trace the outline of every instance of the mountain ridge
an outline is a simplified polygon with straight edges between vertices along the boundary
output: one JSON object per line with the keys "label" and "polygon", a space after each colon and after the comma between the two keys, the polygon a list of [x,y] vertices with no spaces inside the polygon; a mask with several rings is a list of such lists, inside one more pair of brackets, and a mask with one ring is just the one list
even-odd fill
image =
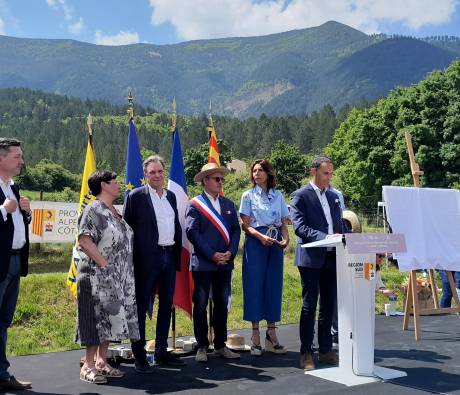
{"label": "mountain ridge", "polygon": [[[159,111],[168,111],[172,98],[176,96],[179,112],[186,114],[206,113],[211,99],[214,113],[242,117],[257,116],[263,113],[270,115],[295,114],[314,111],[329,103],[336,109],[347,103],[352,104],[362,99],[374,100],[398,85],[409,85],[417,82],[434,69],[443,69],[460,55],[460,45],[455,41],[425,40],[374,35],[370,36],[338,22],[331,21],[317,27],[255,37],[242,37],[192,41],[175,44],[159,45],[141,43],[116,47],[98,45],[63,39],[28,39],[0,36],[0,88],[23,87],[83,98],[107,100],[115,104],[123,103],[128,92],[133,91],[136,101],[145,106],[152,106]],[[365,64],[373,64],[374,69],[366,70]],[[375,62],[380,56],[383,61]]]}

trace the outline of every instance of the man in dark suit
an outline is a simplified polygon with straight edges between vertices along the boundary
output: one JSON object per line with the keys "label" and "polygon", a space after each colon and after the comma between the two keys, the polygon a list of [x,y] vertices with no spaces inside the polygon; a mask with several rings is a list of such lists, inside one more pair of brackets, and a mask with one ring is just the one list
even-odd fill
{"label": "man in dark suit", "polygon": [[228,169],[219,166],[214,163],[207,163],[194,178],[195,182],[200,182],[204,190],[202,194],[197,196],[190,201],[186,211],[186,230],[187,236],[194,248],[190,262],[194,284],[193,303],[194,301],[193,314],[194,331],[198,346],[196,361],[201,362],[207,362],[207,350],[209,343],[207,335],[208,331],[207,314],[206,308],[208,303],[210,290],[212,286],[212,298],[214,303],[212,325],[214,329],[214,343],[215,355],[229,359],[239,358],[239,354],[228,349],[225,344],[227,337],[227,321],[229,297],[231,293],[231,278],[234,258],[237,253],[241,231],[235,206],[233,202],[221,195],[224,176],[228,174]]}
{"label": "man in dark suit", "polygon": [[30,203],[28,199],[20,196],[18,186],[14,184],[12,177],[18,175],[24,163],[20,142],[10,138],[0,138],[0,390],[19,390],[31,388],[31,383],[21,382],[9,374],[8,369],[10,365],[6,356],[7,330],[12,321],[19,292],[20,276],[26,276],[28,271],[28,257],[29,251],[28,228],[31,218]]}
{"label": "man in dark suit", "polygon": [[157,291],[159,300],[156,328],[155,351],[155,360],[157,365],[184,365],[183,361],[167,353],[167,342],[171,318],[171,312],[175,287],[176,271],[180,271],[180,258],[182,246],[182,233],[178,215],[176,199],[174,193],[164,188],[165,166],[163,159],[158,156],[151,156],[144,161],[144,176],[148,184],[135,189],[127,196],[124,208],[124,218],[134,231],[133,254],[134,268],[139,325],[140,340],[132,343],[132,349],[135,359],[135,370],[140,373],[152,373],[153,371],[146,358],[145,324],[146,314],[150,307],[154,292]]}
{"label": "man in dark suit", "polygon": [[310,171],[312,178],[309,184],[294,192],[291,197],[291,216],[294,229],[298,239],[295,257],[295,263],[301,275],[303,303],[301,312],[299,329],[301,342],[300,357],[300,367],[306,370],[312,370],[316,368],[312,347],[318,298],[320,296],[320,303],[318,319],[318,327],[319,361],[328,364],[338,364],[338,355],[332,351],[332,338],[330,330],[336,294],[336,262],[334,249],[320,248],[301,248],[301,244],[322,240],[336,234],[343,233],[340,203],[338,196],[328,188],[333,174],[333,165],[330,159],[324,156],[319,156],[314,158]]}

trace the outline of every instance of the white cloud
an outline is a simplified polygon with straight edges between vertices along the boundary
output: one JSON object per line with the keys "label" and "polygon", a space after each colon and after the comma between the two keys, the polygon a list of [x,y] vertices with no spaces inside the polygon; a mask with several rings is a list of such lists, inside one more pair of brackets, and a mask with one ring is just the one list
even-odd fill
{"label": "white cloud", "polygon": [[6,35],[5,26],[5,24],[2,18],[0,16],[0,35]]}
{"label": "white cloud", "polygon": [[326,21],[333,20],[344,23],[367,33],[379,32],[381,25],[391,23],[402,23],[414,31],[424,26],[440,24],[448,22],[459,4],[459,0],[291,0],[187,0],[149,0],[152,8],[152,24],[157,25],[168,22],[174,26],[179,37],[186,40],[235,36],[247,36],[268,34],[320,25]]}
{"label": "white cloud", "polygon": [[104,35],[101,30],[97,30],[95,36],[95,43],[101,45],[110,45],[114,46],[121,45],[135,44],[140,42],[139,36],[137,32],[130,32],[120,31],[118,34],[110,36],[111,35]]}
{"label": "white cloud", "polygon": [[73,11],[74,13],[73,7],[66,1],[68,0],[46,0],[47,4],[51,7],[55,9],[60,9],[63,11],[65,20],[70,21],[73,17]]}
{"label": "white cloud", "polygon": [[84,26],[84,21],[82,17],[80,17],[78,22],[74,23],[75,24],[70,24],[68,28],[71,33],[75,34],[79,34],[83,28]]}

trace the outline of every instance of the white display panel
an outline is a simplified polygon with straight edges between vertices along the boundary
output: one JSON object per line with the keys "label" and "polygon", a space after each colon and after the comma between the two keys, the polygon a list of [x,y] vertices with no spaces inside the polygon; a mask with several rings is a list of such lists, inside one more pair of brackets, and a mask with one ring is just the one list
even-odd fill
{"label": "white display panel", "polygon": [[420,269],[439,269],[460,271],[460,190],[447,189],[383,186],[383,194],[388,220],[394,233],[401,233],[405,235],[407,252],[395,254],[400,271],[408,271]]}

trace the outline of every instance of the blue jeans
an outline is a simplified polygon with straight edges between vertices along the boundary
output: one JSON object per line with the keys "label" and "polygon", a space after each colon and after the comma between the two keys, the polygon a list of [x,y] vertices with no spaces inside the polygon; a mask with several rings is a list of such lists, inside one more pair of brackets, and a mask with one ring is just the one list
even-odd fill
{"label": "blue jeans", "polygon": [[214,271],[193,271],[192,274],[194,282],[193,303],[193,317],[194,333],[199,347],[209,347],[208,335],[207,308],[211,286],[212,284],[213,313],[212,324],[214,331],[214,348],[219,349],[225,346],[225,342],[227,339],[227,327],[228,303],[231,290],[231,282],[232,270],[218,270]]}
{"label": "blue jeans", "polygon": [[8,369],[10,365],[6,357],[7,329],[11,325],[13,318],[19,292],[21,266],[20,255],[12,255],[10,259],[9,270],[7,276],[0,284],[0,380],[8,379],[10,376]]}
{"label": "blue jeans", "polygon": [[132,342],[131,346],[135,359],[139,361],[145,361],[146,357],[145,344],[146,346],[145,333],[145,327],[146,315],[149,305],[150,298],[157,288],[159,302],[157,316],[155,346],[155,356],[164,356],[167,352],[167,342],[169,331],[175,286],[176,272],[175,254],[172,248],[164,250],[159,249],[155,262],[147,272],[143,273],[141,278],[136,277],[136,298],[138,313],[140,340]]}
{"label": "blue jeans", "polygon": [[332,348],[332,341],[331,328],[334,305],[336,301],[337,293],[336,280],[335,251],[333,254],[327,253],[325,265],[321,268],[298,267],[301,277],[303,302],[300,316],[299,331],[301,343],[300,353],[302,354],[314,352],[312,348],[314,335],[314,329],[318,299],[320,296],[320,302],[318,318],[318,338],[319,352],[324,353],[329,352]]}
{"label": "blue jeans", "polygon": [[[441,279],[442,283],[442,294],[440,303],[440,307],[451,307],[452,291],[448,279],[447,274],[448,272],[443,270],[439,270],[439,275]],[[460,272],[456,271],[452,271],[455,287],[460,290]]]}

